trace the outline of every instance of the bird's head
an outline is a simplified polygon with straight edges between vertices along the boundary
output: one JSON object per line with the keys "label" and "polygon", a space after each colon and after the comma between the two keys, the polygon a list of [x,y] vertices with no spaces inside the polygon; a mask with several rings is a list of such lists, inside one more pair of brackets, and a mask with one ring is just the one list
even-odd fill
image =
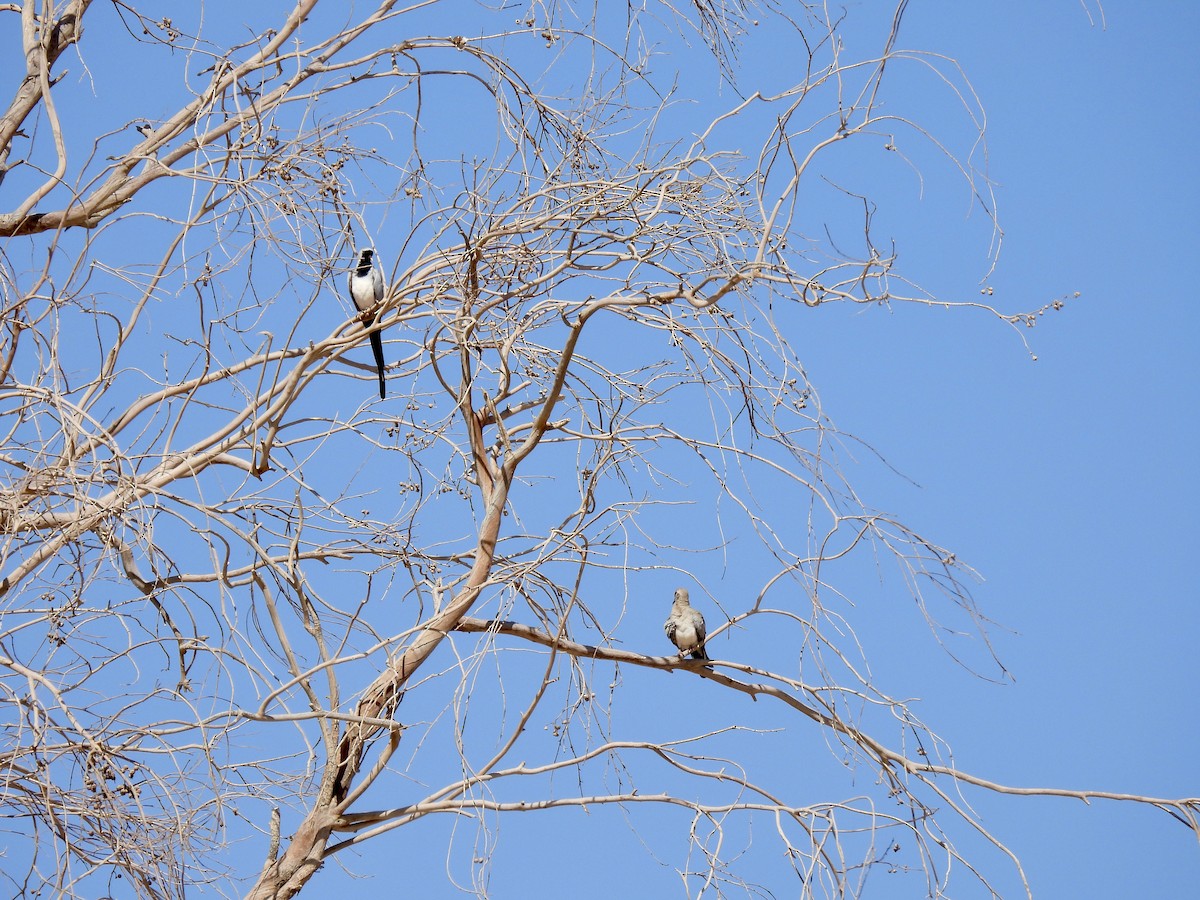
{"label": "bird's head", "polygon": [[677,588],[674,593],[674,601],[676,604],[689,605],[689,591],[685,588]]}
{"label": "bird's head", "polygon": [[359,265],[370,265],[375,251],[373,248],[364,248],[359,250]]}

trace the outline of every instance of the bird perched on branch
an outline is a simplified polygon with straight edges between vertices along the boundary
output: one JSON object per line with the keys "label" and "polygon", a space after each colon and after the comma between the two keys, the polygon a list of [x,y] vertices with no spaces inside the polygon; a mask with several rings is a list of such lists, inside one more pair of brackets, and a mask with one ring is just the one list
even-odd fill
{"label": "bird perched on branch", "polygon": [[[382,301],[384,294],[384,285],[382,275],[373,263],[374,251],[371,247],[360,251],[356,267],[351,271],[348,282],[349,293],[356,308],[364,314],[372,310]],[[380,399],[386,398],[383,349],[380,331],[371,331],[369,338],[378,373]],[[376,316],[363,316],[363,323],[369,327],[375,323]]]}
{"label": "bird perched on branch", "polygon": [[690,653],[694,660],[709,660],[704,645],[706,631],[705,620],[700,611],[691,606],[687,589],[678,587],[674,594],[674,600],[671,613],[664,625],[666,635],[681,652],[681,656]]}

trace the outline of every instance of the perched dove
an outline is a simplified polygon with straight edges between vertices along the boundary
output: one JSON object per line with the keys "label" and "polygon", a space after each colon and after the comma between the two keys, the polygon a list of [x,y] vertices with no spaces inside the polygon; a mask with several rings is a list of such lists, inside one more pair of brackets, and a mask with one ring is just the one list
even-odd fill
{"label": "perched dove", "polygon": [[684,655],[690,652],[693,659],[708,660],[708,656],[703,645],[706,637],[706,627],[703,615],[690,605],[688,591],[684,588],[677,588],[674,594],[674,600],[671,613],[664,625],[666,635]]}

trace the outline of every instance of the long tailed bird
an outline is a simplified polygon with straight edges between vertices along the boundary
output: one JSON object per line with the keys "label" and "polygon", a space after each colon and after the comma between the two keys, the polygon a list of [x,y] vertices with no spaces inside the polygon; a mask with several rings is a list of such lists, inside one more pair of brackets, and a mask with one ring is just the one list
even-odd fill
{"label": "long tailed bird", "polygon": [[700,611],[691,606],[687,589],[678,587],[675,591],[671,613],[664,625],[666,635],[680,651],[683,656],[690,652],[692,658],[698,660],[709,660],[704,645],[706,631],[705,620]]}
{"label": "long tailed bird", "polygon": [[[351,298],[356,308],[362,313],[366,313],[375,308],[384,297],[384,285],[381,273],[373,264],[374,251],[372,247],[360,251],[357,265],[350,273],[348,287]],[[385,370],[381,335],[379,331],[372,331],[369,337],[378,373],[380,399],[386,399]],[[374,324],[376,316],[362,319],[368,327]]]}

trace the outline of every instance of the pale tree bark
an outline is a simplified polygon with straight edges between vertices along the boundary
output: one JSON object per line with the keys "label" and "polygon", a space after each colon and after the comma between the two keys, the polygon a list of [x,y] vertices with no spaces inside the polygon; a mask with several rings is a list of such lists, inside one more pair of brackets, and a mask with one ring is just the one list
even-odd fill
{"label": "pale tree bark", "polygon": [[[1153,805],[1196,829],[1196,800],[1004,785],[953,765],[942,739],[868,674],[840,573],[887,559],[922,621],[987,634],[966,567],[948,551],[862,500],[838,469],[837,433],[805,375],[795,338],[814,309],[834,303],[955,307],[1024,328],[1043,314],[933,297],[910,285],[872,226],[872,201],[822,168],[857,141],[951,180],[981,208],[985,239],[1000,240],[980,159],[982,113],[957,65],[896,47],[904,8],[851,20],[811,4],[638,3],[491,9],[449,2],[214,6],[30,2],[0,6],[0,28],[19,37],[25,67],[0,120],[3,347],[0,354],[0,711],[6,732],[1,800],[11,839],[4,878],[19,891],[98,897],[115,878],[142,897],[180,897],[194,884],[261,899],[297,896],[327,863],[426,816],[504,818],[558,808],[684,808],[701,868],[684,876],[689,892],[740,884],[736,868],[705,840],[734,816],[761,816],[788,865],[787,896],[851,896],[872,866],[915,871],[926,894],[948,894],[947,868],[986,885],[990,874],[957,849],[956,835],[979,836],[1008,852],[957,794],[960,788]],[[633,673],[729,699],[773,703],[776,727],[814,736],[835,763],[865,767],[874,792],[847,782],[844,801],[816,800],[772,788],[773,774],[720,766],[708,748],[743,729],[693,723],[675,740],[615,737],[611,710],[646,702],[620,684]],[[901,66],[934,71],[971,132],[960,148],[880,98]],[[660,629],[677,579],[707,608],[709,665],[668,656]],[[384,262],[389,291],[366,327],[344,293],[356,247],[372,244]],[[786,78],[756,91],[738,84],[740,64],[762,26],[788,36]],[[740,588],[719,606],[697,571],[726,553],[724,531],[744,541]],[[362,354],[371,328],[385,335],[389,399],[376,401],[374,365]],[[608,766],[630,776],[614,788],[591,790]],[[986,652],[968,662],[999,678],[1004,668]],[[676,780],[662,784],[643,767],[662,763]],[[665,594],[645,586],[663,570],[673,579]],[[849,58],[841,34],[853,27],[859,56]],[[690,88],[721,85],[692,108]]]}

